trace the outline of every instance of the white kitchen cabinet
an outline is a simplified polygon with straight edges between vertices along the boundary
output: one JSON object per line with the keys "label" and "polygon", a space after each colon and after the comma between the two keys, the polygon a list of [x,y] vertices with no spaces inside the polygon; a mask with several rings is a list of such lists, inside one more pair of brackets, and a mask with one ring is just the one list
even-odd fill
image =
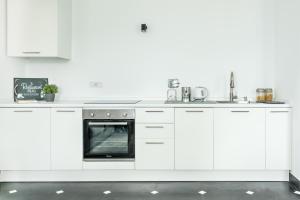
{"label": "white kitchen cabinet", "polygon": [[72,0],[7,0],[7,52],[8,56],[17,57],[56,57],[68,59],[70,58],[71,50],[71,29],[72,25],[71,22],[72,18],[71,14]]}
{"label": "white kitchen cabinet", "polygon": [[136,122],[139,123],[161,123],[159,124],[166,123],[164,124],[170,123],[174,123],[174,108],[137,108],[136,111]]}
{"label": "white kitchen cabinet", "polygon": [[137,139],[136,142],[136,165],[135,165],[137,170],[170,170],[174,169],[174,139]]}
{"label": "white kitchen cabinet", "polygon": [[265,135],[265,108],[216,108],[214,112],[214,163],[215,169],[224,170],[261,170],[265,169]]}
{"label": "white kitchen cabinet", "polygon": [[137,170],[174,170],[174,108],[137,108],[136,111],[136,127],[135,160],[135,166]]}
{"label": "white kitchen cabinet", "polygon": [[52,111],[51,148],[52,166],[52,170],[78,170],[82,169],[83,157],[83,141],[82,112],[82,108],[53,108]]}
{"label": "white kitchen cabinet", "polygon": [[175,110],[175,169],[182,170],[206,170],[213,169],[213,109],[207,108],[179,108]]}
{"label": "white kitchen cabinet", "polygon": [[291,109],[285,108],[270,108],[266,110],[266,168],[272,170],[290,170],[291,166]]}
{"label": "white kitchen cabinet", "polygon": [[50,170],[50,109],[46,108],[0,108],[0,123],[1,121],[0,130],[0,170]]}

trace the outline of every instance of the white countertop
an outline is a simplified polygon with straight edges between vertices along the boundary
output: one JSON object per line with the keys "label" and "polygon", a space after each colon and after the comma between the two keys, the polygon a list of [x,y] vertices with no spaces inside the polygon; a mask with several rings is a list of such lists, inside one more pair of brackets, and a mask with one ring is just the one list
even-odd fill
{"label": "white countertop", "polygon": [[116,107],[121,108],[132,108],[155,107],[163,107],[167,108],[186,107],[191,107],[214,108],[236,108],[240,107],[255,108],[289,108],[292,106],[288,104],[264,104],[260,103],[242,104],[209,104],[201,103],[197,104],[193,103],[165,104],[164,100],[143,100],[136,104],[84,104],[88,101],[56,101],[52,103],[45,102],[41,101],[42,102],[21,103],[17,103],[10,101],[0,100],[0,108],[46,108],[67,107],[72,108],[70,107],[79,108],[112,108]]}

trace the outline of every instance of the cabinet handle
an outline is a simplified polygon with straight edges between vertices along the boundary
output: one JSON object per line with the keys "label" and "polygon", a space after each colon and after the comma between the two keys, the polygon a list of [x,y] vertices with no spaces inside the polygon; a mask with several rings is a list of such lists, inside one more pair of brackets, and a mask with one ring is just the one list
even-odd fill
{"label": "cabinet handle", "polygon": [[21,53],[25,54],[40,54],[42,52],[35,52],[34,52],[25,51]]}
{"label": "cabinet handle", "polygon": [[160,129],[164,128],[164,126],[163,126],[145,126],[145,128],[152,129],[157,129],[155,128]]}
{"label": "cabinet handle", "polygon": [[163,113],[164,111],[159,110],[161,111],[157,110],[159,111],[146,111],[144,112],[151,113]]}
{"label": "cabinet handle", "polygon": [[188,110],[185,112],[190,113],[203,113],[205,111],[200,111],[192,110]]}
{"label": "cabinet handle", "polygon": [[271,111],[271,113],[288,113],[290,111]]}
{"label": "cabinet handle", "polygon": [[129,124],[126,122],[89,122],[88,125],[93,126],[103,126],[107,125],[114,126],[124,126]]}
{"label": "cabinet handle", "polygon": [[230,111],[233,113],[249,113],[251,111]]}
{"label": "cabinet handle", "polygon": [[18,113],[32,113],[34,111],[30,110],[16,110],[13,112]]}
{"label": "cabinet handle", "polygon": [[145,144],[152,145],[162,145],[166,143],[162,142],[145,142]]}
{"label": "cabinet handle", "polygon": [[73,110],[58,110],[55,112],[62,113],[75,113],[75,111]]}

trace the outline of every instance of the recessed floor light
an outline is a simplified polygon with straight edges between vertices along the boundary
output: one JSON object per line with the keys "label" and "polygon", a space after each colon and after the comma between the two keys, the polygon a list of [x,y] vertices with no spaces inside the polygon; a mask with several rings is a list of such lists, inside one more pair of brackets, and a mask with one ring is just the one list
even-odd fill
{"label": "recessed floor light", "polygon": [[151,194],[154,195],[158,194],[160,192],[156,191],[152,191]]}
{"label": "recessed floor light", "polygon": [[199,191],[198,193],[202,195],[204,195],[208,192],[204,191]]}
{"label": "recessed floor light", "polygon": [[251,191],[247,191],[246,194],[251,195],[252,195],[256,192]]}
{"label": "recessed floor light", "polygon": [[16,190],[11,190],[10,189],[9,194],[13,194],[19,192]]}
{"label": "recessed floor light", "polygon": [[300,191],[295,191],[294,194],[300,195]]}
{"label": "recessed floor light", "polygon": [[59,190],[55,192],[57,193],[55,194],[59,195],[64,193],[64,191],[63,190]]}
{"label": "recessed floor light", "polygon": [[105,191],[102,193],[106,195],[111,194],[111,191],[107,190],[109,191]]}

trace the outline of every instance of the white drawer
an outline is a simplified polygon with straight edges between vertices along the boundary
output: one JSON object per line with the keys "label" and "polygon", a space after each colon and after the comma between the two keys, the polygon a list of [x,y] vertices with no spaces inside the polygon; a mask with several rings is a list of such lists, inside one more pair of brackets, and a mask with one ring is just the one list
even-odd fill
{"label": "white drawer", "polygon": [[136,110],[136,122],[139,123],[174,123],[174,109],[172,108],[139,108],[137,109]]}
{"label": "white drawer", "polygon": [[136,124],[136,138],[147,139],[153,139],[158,138],[156,139],[170,138],[174,138],[174,125],[172,124]]}
{"label": "white drawer", "polygon": [[139,170],[170,170],[174,169],[174,140],[172,139],[137,139],[136,142],[136,169]]}

